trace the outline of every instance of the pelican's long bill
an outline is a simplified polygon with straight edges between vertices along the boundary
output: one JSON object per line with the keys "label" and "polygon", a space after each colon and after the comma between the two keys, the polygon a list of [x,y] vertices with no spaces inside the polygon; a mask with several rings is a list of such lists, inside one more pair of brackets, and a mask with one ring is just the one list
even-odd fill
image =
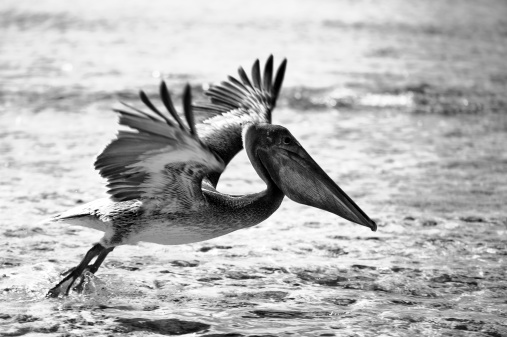
{"label": "pelican's long bill", "polygon": [[[276,184],[291,200],[328,211],[355,223],[368,227],[375,232],[378,226],[356,204],[323,170],[284,127],[287,136],[281,137],[279,142],[275,141],[276,145],[257,149],[257,154],[266,170]],[[288,141],[290,144],[283,143]]]}

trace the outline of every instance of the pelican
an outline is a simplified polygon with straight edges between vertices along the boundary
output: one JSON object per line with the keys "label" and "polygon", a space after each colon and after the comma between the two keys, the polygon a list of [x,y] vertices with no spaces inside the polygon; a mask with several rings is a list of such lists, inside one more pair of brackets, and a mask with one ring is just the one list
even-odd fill
{"label": "pelican", "polygon": [[[85,255],[80,264],[61,275],[66,275],[61,282],[48,291],[47,297],[67,296],[71,289],[82,291],[85,276],[96,272],[109,253],[117,246],[137,243],[141,241],[167,245],[187,244],[211,239],[261,223],[277,210],[285,196],[299,203],[325,210],[375,231],[376,225],[319,166],[285,127],[271,124],[271,115],[281,88],[286,67],[286,60],[282,61],[273,79],[273,59],[271,55],[266,62],[262,77],[258,59],[253,65],[251,79],[239,68],[239,80],[233,77],[206,91],[211,103],[192,106],[190,85],[185,86],[183,97],[183,117],[176,112],[166,85],[162,82],[160,88],[160,98],[167,111],[161,110],[152,103],[144,92],[140,91],[140,100],[149,108],[147,112],[126,104],[127,109],[116,109],[120,125],[125,126],[96,159],[95,167],[108,182],[107,186],[110,198],[96,200],[59,214],[51,220],[92,228],[104,232],[103,236]],[[244,147],[253,167],[267,187],[261,192],[244,195],[230,195],[219,192],[215,187],[228,162]],[[214,116],[196,125],[193,111],[208,113]]]}

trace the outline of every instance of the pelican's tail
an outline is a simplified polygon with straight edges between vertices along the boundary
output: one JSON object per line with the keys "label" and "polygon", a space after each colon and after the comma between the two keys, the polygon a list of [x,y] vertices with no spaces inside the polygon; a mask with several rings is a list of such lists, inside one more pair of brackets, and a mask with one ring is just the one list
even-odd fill
{"label": "pelican's tail", "polygon": [[107,198],[103,199],[99,199],[92,202],[77,206],[66,211],[58,214],[47,220],[47,223],[61,222],[91,228],[105,232],[111,219],[108,216],[108,211],[115,202]]}

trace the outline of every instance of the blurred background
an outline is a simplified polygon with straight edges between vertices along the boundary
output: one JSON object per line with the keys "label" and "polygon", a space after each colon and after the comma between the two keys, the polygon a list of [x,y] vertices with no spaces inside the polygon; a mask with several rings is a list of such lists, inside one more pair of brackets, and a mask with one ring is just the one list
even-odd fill
{"label": "blurred background", "polygon": [[[17,336],[29,333],[121,334],[138,331],[168,333],[178,324],[184,329],[226,335],[282,333],[362,336],[370,333],[438,335],[506,336],[507,286],[505,282],[507,173],[507,3],[503,0],[459,1],[333,1],[329,0],[275,1],[166,1],[2,0],[0,7],[0,229],[0,289],[5,313],[0,312],[0,329]],[[59,278],[58,273],[71,267],[100,235],[92,230],[59,225],[37,225],[44,219],[67,208],[105,196],[104,183],[93,169],[94,157],[116,133],[116,115],[110,111],[121,100],[140,106],[136,95],[141,88],[155,98],[160,80],[166,80],[178,103],[184,84],[191,83],[196,101],[204,101],[203,90],[235,73],[240,64],[248,71],[256,58],[263,62],[273,53],[276,65],[288,58],[286,78],[272,122],[286,126],[331,177],[379,224],[379,233],[369,233],[329,214],[285,200],[279,212],[260,226],[206,243],[173,247],[144,244],[116,250],[101,277],[108,290],[55,303],[44,300],[45,291]],[[243,153],[230,165],[218,187],[231,194],[258,192],[264,187]]]}

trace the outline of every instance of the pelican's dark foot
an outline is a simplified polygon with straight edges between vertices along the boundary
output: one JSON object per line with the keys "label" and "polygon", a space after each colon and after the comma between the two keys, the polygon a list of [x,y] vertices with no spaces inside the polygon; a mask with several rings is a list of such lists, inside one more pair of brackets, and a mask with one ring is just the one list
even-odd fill
{"label": "pelican's dark foot", "polygon": [[[70,292],[71,289],[81,293],[88,280],[98,269],[106,257],[115,247],[106,248],[99,244],[96,244],[89,250],[79,265],[61,274],[66,276],[63,280],[47,292],[46,298],[56,298],[62,296],[67,296]],[[88,264],[96,255],[98,259],[92,264]],[[72,286],[78,281],[75,287]]]}
{"label": "pelican's dark foot", "polygon": [[82,273],[78,275],[72,272],[78,267],[75,267],[68,271],[63,274],[68,276],[63,279],[63,280],[54,287],[48,291],[46,297],[56,298],[62,296],[67,296],[70,292],[71,289],[79,294],[81,294],[84,288],[84,287],[93,276],[93,275],[97,269],[93,268],[93,265],[90,265],[84,269]]}

